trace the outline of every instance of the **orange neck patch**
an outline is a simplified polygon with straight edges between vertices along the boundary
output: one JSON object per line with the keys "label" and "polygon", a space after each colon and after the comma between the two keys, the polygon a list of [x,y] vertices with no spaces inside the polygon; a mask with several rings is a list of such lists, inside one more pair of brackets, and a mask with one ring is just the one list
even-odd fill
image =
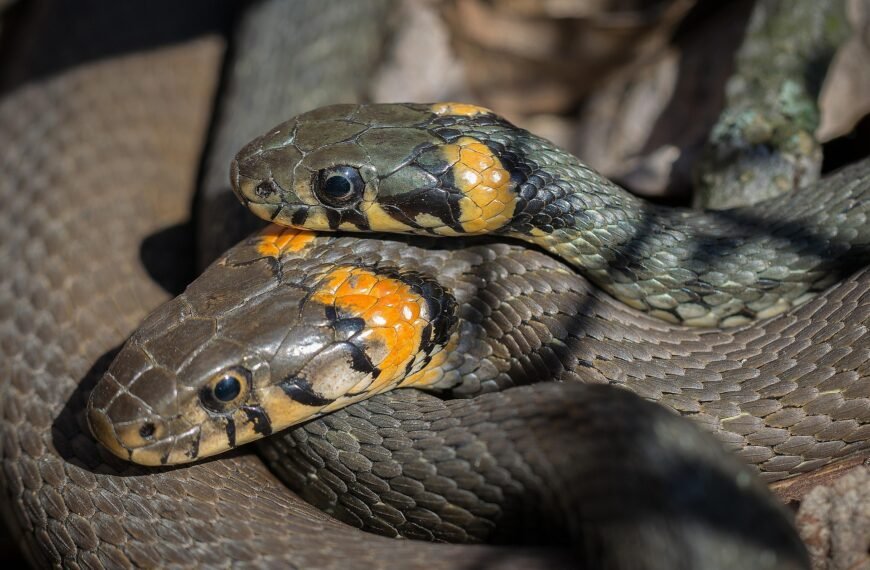
{"label": "orange neck patch", "polygon": [[511,220],[516,206],[516,198],[510,187],[510,176],[498,158],[486,145],[471,137],[460,137],[455,143],[443,145],[441,151],[444,158],[452,167],[455,187],[465,195],[459,200],[460,210],[459,221],[467,234],[485,234],[499,229]]}
{"label": "orange neck patch", "polygon": [[381,371],[378,377],[365,389],[369,392],[377,393],[393,387],[401,380],[408,365],[418,359],[422,360],[426,355],[421,352],[423,330],[431,323],[426,300],[400,280],[362,268],[350,267],[340,267],[330,272],[313,294],[312,299],[326,306],[333,306],[340,318],[362,318],[366,324],[364,330],[355,337],[362,344],[373,365]]}
{"label": "orange neck patch", "polygon": [[297,252],[303,249],[316,238],[316,233],[309,231],[276,225],[272,224],[265,228],[260,234],[258,238],[257,250],[260,254],[278,258],[282,253],[289,252]]}

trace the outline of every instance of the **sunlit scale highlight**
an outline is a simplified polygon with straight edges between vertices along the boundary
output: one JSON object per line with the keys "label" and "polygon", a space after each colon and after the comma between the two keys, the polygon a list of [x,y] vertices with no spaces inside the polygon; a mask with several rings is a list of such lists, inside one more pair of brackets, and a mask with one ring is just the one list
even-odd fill
{"label": "sunlit scale highlight", "polygon": [[257,250],[260,254],[273,257],[277,257],[286,252],[297,252],[303,249],[316,238],[316,233],[304,230],[293,228],[280,226],[272,224],[265,228],[260,234],[257,246]]}
{"label": "sunlit scale highlight", "polygon": [[473,234],[487,233],[499,229],[511,220],[516,206],[516,199],[510,188],[510,176],[499,160],[486,145],[471,137],[461,137],[454,143],[442,146],[441,151],[444,158],[452,167],[455,186],[465,195],[459,200],[460,214],[459,222],[466,233]]}
{"label": "sunlit scale highlight", "polygon": [[406,369],[420,354],[424,330],[429,324],[426,300],[401,281],[360,268],[338,268],[329,274],[317,291],[312,295],[312,299],[324,305],[335,307],[339,318],[363,318],[366,327],[356,338],[365,344],[366,353],[381,373],[366,390],[377,392],[392,386],[404,374]]}

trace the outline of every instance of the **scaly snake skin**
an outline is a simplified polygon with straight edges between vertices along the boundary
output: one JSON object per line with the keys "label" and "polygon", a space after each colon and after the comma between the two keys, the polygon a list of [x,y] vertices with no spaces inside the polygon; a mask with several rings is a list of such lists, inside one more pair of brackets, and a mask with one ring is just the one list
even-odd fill
{"label": "scaly snake skin", "polygon": [[[0,106],[6,178],[0,184],[4,204],[0,256],[6,271],[0,283],[4,376],[2,380],[2,485],[4,513],[21,535],[31,559],[43,565],[67,563],[99,567],[279,564],[310,568],[367,567],[554,567],[561,554],[480,547],[452,547],[389,541],[366,535],[331,521],[286,491],[252,455],[238,455],[175,470],[144,470],[115,460],[93,444],[82,421],[83,398],[116,347],[148,311],[165,298],[138,261],[139,255],[154,264],[154,252],[141,248],[143,238],[184,219],[187,197],[177,189],[190,187],[218,50],[214,41],[201,41],[54,71],[27,87],[9,91]],[[758,565],[759,560],[782,567],[802,566],[801,555],[783,534],[761,532],[749,537],[738,529],[758,519],[776,528],[774,507],[763,507],[764,494],[755,493],[762,516],[702,519],[694,503],[685,506],[692,519],[705,521],[686,532],[697,539],[672,542],[685,545],[685,551],[620,550],[627,559],[607,561],[616,567],[644,562],[653,567]],[[82,31],[90,6],[79,4],[50,35],[51,46],[69,36],[89,39],[95,36]],[[656,424],[670,425],[679,419],[617,395],[632,416],[652,418],[638,430],[648,434]],[[613,416],[613,401],[575,385],[558,396],[569,402],[602,402],[601,413]],[[539,412],[547,391],[516,392],[511,409]],[[135,12],[128,20],[112,21],[118,32],[143,29],[145,19]],[[662,546],[663,524],[649,520],[647,547]],[[172,99],[174,112],[146,113],[150,103]],[[484,418],[493,413],[491,396],[470,405]],[[412,395],[382,396],[376,404],[393,401],[400,409]],[[714,457],[709,461],[721,475],[737,467]],[[624,505],[636,507],[649,497],[639,492]],[[616,463],[613,473],[625,472],[633,461]],[[735,537],[739,546],[750,549],[749,558],[732,548]],[[689,448],[704,449],[707,440],[700,436]],[[724,489],[733,488],[734,475],[725,477]],[[621,426],[618,422],[604,427],[612,435]],[[836,295],[824,305],[843,307]],[[315,422],[306,429],[329,434]],[[382,417],[390,409],[388,405],[371,413]],[[687,429],[677,421],[671,433]],[[771,547],[783,555],[771,561]],[[90,141],[101,141],[103,150],[93,148]],[[66,133],[47,140],[44,133]],[[698,534],[719,540],[697,541]],[[593,487],[587,500],[601,495]],[[670,482],[667,470],[658,481]],[[612,513],[612,502],[600,508]]]}

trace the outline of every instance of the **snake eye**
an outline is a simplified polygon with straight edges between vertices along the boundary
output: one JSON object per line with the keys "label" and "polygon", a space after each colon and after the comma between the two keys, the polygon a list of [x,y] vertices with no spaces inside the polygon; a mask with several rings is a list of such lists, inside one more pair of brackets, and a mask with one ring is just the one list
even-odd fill
{"label": "snake eye", "polygon": [[315,193],[317,197],[323,204],[333,207],[343,207],[357,203],[362,196],[365,184],[357,168],[347,166],[339,166],[322,170],[318,174],[315,184]]}
{"label": "snake eye", "polygon": [[213,377],[201,390],[200,397],[202,403],[207,409],[217,412],[225,412],[236,407],[235,405],[242,400],[249,387],[251,379],[251,372],[242,366],[236,366],[225,370]]}
{"label": "snake eye", "polygon": [[224,402],[229,402],[235,399],[241,391],[241,384],[237,378],[228,374],[220,379],[213,389],[213,392],[217,400]]}

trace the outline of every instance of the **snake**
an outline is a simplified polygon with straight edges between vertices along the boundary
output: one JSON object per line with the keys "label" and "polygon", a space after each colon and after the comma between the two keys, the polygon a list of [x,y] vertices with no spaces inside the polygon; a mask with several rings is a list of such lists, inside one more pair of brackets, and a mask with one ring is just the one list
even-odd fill
{"label": "snake", "polygon": [[[870,252],[870,227],[866,223],[870,186],[857,168],[841,172],[843,191],[833,193],[815,186],[753,209],[756,225],[741,223],[750,213],[740,210],[699,213],[647,206],[594,173],[575,158],[480,107],[460,103],[341,105],[318,109],[287,121],[242,149],[231,167],[234,188],[250,210],[269,220],[307,230],[405,231],[444,236],[494,233],[533,242],[569,261],[607,294],[650,316],[684,326],[734,326],[777,315],[809,302],[819,292],[866,263]],[[511,358],[548,358],[541,376],[554,379],[613,356],[589,353],[571,342],[584,335],[570,309],[581,301],[555,303],[559,309],[546,311],[540,298],[520,309],[508,273],[497,297],[512,309],[510,317],[491,306],[488,316],[504,328],[493,340],[479,334],[472,341],[454,333],[457,299],[413,263],[340,257],[327,264],[314,234],[272,227],[239,252],[223,258],[171,305],[148,320],[122,351],[91,397],[90,422],[98,438],[118,455],[145,464],[172,464],[206,457],[398,386],[421,386],[470,394],[497,379],[475,369],[473,386],[464,386],[463,361],[483,352],[475,345],[487,341],[491,353],[500,338],[528,328],[545,338],[505,344]],[[683,411],[704,415],[720,429],[744,436],[744,449],[759,435],[771,442],[759,468],[776,479],[865,448],[866,412],[844,418],[834,439],[795,455],[790,438],[807,437],[788,397],[805,386],[796,381],[762,398],[754,385],[747,397],[743,383],[703,380],[683,371],[679,381],[647,369],[646,375],[664,377],[659,392],[677,394],[695,384],[710,393],[685,403]],[[814,383],[837,398],[819,413],[838,416],[840,406],[852,411],[867,404],[862,375],[848,366],[811,371]],[[782,225],[764,221],[785,209],[795,218]],[[562,320],[542,334],[548,313]],[[216,295],[224,283],[237,283],[232,294]],[[442,259],[442,274],[460,262]],[[866,351],[857,350],[857,363],[862,363]]]}
{"label": "snake", "polygon": [[[174,233],[157,235],[169,244],[142,239],[183,220],[188,206],[184,189],[193,186],[197,150],[203,134],[220,48],[212,39],[191,39],[201,32],[203,10],[194,17],[173,19],[182,31],[176,44],[100,60],[88,49],[59,68],[39,68],[31,83],[8,88],[0,107],[5,140],[1,258],[6,269],[2,284],[4,377],[2,381],[2,507],[32,561],[40,565],[76,564],[97,567],[290,564],[299,567],[347,567],[349,560],[366,567],[396,566],[398,559],[406,567],[554,567],[564,562],[564,552],[516,547],[448,546],[374,538],[329,519],[291,493],[252,454],[236,453],[181,468],[145,469],[114,458],[94,444],[83,421],[83,402],[94,381],[105,370],[115,348],[166,295],[148,275],[138,256],[158,269],[170,261],[148,248],[172,251]],[[598,425],[611,434],[632,422],[613,422],[619,418],[638,418],[641,434],[671,427],[671,445],[701,451],[715,448],[699,431],[625,392],[555,384],[542,391],[526,388],[464,401],[466,422],[472,426],[505,412],[492,404],[506,397],[509,409],[539,412],[549,390],[556,401],[587,402],[615,402],[600,408],[611,421]],[[772,560],[762,523],[755,538],[739,532],[738,521],[716,516],[700,519],[697,510],[691,509],[689,532],[739,540],[741,546],[763,543],[763,561],[801,567],[801,555],[787,531],[777,537],[792,556]],[[835,307],[852,316],[862,290],[860,273],[818,297],[778,320],[784,331],[814,310]],[[374,423],[399,408],[405,422],[436,421],[445,418],[436,401],[427,401],[434,416],[415,419],[408,411],[420,394],[382,394],[346,410],[368,410]],[[90,41],[87,3],[57,15],[51,40]],[[493,244],[466,256],[490,256],[492,276],[518,266],[510,261],[529,257],[527,251]],[[773,536],[777,511],[750,480],[737,475],[719,478],[724,488],[733,490],[733,479],[748,485]],[[725,566],[737,556],[730,544],[711,542],[692,551],[698,564],[723,555]],[[113,23],[119,32],[141,30],[150,12],[127,7]],[[293,436],[325,434],[342,420],[341,411],[307,425]],[[364,248],[413,251],[405,242],[352,242],[348,250]],[[651,520],[645,544],[654,547],[671,529]],[[22,60],[39,62],[51,45],[36,43]],[[718,456],[712,474],[745,473]],[[175,102],[161,113],[147,113],[149,103],[169,97]],[[649,480],[640,482],[632,506],[648,499]],[[686,496],[682,479],[674,481],[662,476],[676,496]],[[532,256],[530,265],[553,269],[555,260]],[[635,462],[628,455],[614,465],[614,473],[623,472]],[[578,446],[574,449],[600,459],[602,448]],[[580,493],[573,479],[562,483],[561,491]],[[592,488],[586,498],[591,508],[602,489]],[[833,323],[854,322],[854,318],[831,313]],[[165,33],[166,12],[153,19]],[[628,551],[623,563],[638,563],[636,552]],[[670,568],[687,558],[661,559]],[[557,265],[554,274],[579,279]],[[630,317],[651,324],[657,321],[629,312]],[[260,237],[239,247],[262,247]],[[693,542],[675,541],[691,551]],[[534,358],[527,373],[536,374]],[[218,518],[231,524],[215,527]]]}
{"label": "snake", "polygon": [[[232,169],[235,189],[254,213],[308,229],[399,231],[454,235],[502,231],[511,237],[524,237],[567,257],[563,244],[573,245],[573,263],[612,296],[650,314],[642,329],[666,315],[681,331],[705,337],[685,325],[737,326],[735,337],[757,325],[752,319],[770,318],[809,303],[823,289],[866,262],[866,179],[857,165],[824,182],[847,189],[833,195],[819,186],[789,194],[787,204],[770,203],[768,212],[795,211],[797,220],[762,235],[741,232],[743,211],[701,214],[646,207],[656,241],[635,246],[637,254],[623,266],[588,267],[590,237],[623,236],[631,198],[565,153],[481,108],[458,104],[390,105],[321,108],[282,124],[243,149]],[[174,302],[153,315],[127,344],[91,397],[90,420],[97,438],[119,456],[146,464],[176,464],[218,453],[397,386],[425,386],[473,393],[504,380],[496,365],[467,370],[474,386],[463,385],[462,368],[481,354],[492,354],[511,337],[470,333],[451,338],[452,318],[457,302],[412,261],[432,256],[400,242],[398,253],[383,245],[318,238],[312,233],[271,227],[223,257]],[[802,385],[792,381],[779,397],[759,397],[764,386],[717,379],[709,383],[711,394],[697,403],[682,401],[683,411],[702,416],[729,441],[741,441],[742,451],[773,479],[821,466],[834,458],[864,450],[862,414],[843,420],[839,442],[812,442],[823,446],[795,458],[792,445],[808,444],[800,420],[788,425],[788,396]],[[489,255],[517,264],[487,284],[500,291],[473,326],[495,319],[508,333],[547,324],[541,284],[546,284],[554,314],[566,320],[548,327],[550,344],[527,347],[526,354],[545,363],[536,375],[563,380],[583,367],[596,368],[570,339],[589,328],[568,308],[582,306],[579,281],[554,290],[555,276],[510,282],[544,267],[566,280],[574,273],[541,260],[533,264],[527,250]],[[651,274],[643,262],[658,258],[649,248],[662,245],[684,255],[676,264],[689,267],[662,289],[668,275],[646,277],[660,286],[629,289],[612,277],[616,271]],[[861,376],[846,367],[829,373],[846,383],[833,391],[848,410],[863,404]],[[760,267],[755,274],[718,277],[720,290],[710,281],[737,263],[719,252],[728,244],[743,268]],[[659,387],[658,399],[705,383],[685,372],[682,385]],[[672,297],[688,289],[703,313],[683,311]],[[689,257],[677,245],[704,231],[707,242]],[[829,240],[819,238],[832,218],[845,226]],[[460,267],[458,256],[431,262],[443,268]],[[496,204],[482,224],[465,210],[481,214],[491,201]],[[216,298],[221,283],[246,283]],[[586,215],[590,201],[606,214]],[[671,313],[662,312],[663,296],[670,299]],[[515,336],[513,356],[524,353]],[[173,359],[154,357],[172,348]],[[859,350],[855,364],[862,365],[867,355]],[[589,227],[589,220],[603,220],[602,228]],[[250,339],[261,337],[259,348],[252,350]],[[506,381],[524,383],[515,371]],[[733,395],[732,407],[723,407],[722,400]],[[736,379],[748,372],[733,365]],[[624,346],[618,357],[630,361]],[[519,303],[525,294],[533,305]]]}

